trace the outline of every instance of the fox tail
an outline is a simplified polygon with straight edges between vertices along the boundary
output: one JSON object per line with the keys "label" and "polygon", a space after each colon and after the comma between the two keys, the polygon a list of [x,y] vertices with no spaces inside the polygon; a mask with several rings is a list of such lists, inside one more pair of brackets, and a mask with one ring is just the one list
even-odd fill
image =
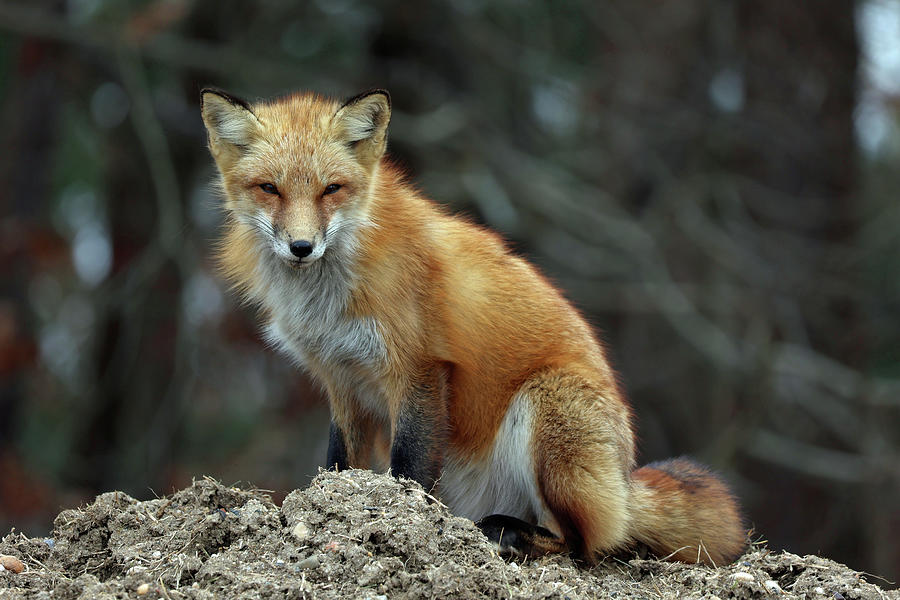
{"label": "fox tail", "polygon": [[684,457],[649,464],[633,472],[631,539],[646,545],[660,558],[717,565],[726,564],[736,559],[747,547],[747,535],[737,502],[726,484],[716,475],[703,466]]}

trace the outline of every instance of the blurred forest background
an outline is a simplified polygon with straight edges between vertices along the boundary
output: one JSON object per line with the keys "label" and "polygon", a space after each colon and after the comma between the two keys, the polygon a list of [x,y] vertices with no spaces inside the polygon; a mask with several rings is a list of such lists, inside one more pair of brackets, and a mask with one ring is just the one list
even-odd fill
{"label": "blurred forest background", "polygon": [[458,0],[454,2],[218,0],[0,1],[0,531],[47,532],[53,515],[107,490],[120,489],[141,498],[167,493],[204,474],[284,492],[304,485],[326,457],[327,409],[313,384],[260,342],[254,311],[239,304],[212,267],[220,217],[198,104],[199,88],[210,83],[252,100],[303,88],[343,98],[373,86],[389,88],[395,100],[389,147],[428,195],[500,231],[549,275],[602,331],[638,416],[642,462],[685,453],[711,463],[734,483],[760,539],[797,553],[821,553],[896,582],[900,575],[900,141],[900,0],[768,0],[590,1]]}

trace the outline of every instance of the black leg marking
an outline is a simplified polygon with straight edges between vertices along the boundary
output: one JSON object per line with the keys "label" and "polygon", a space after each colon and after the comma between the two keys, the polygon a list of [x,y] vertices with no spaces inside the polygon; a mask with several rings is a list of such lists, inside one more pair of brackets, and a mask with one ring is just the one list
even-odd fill
{"label": "black leg marking", "polygon": [[330,425],[326,467],[330,470],[335,469],[339,471],[349,469],[346,445],[344,435],[338,426],[332,421]]}
{"label": "black leg marking", "polygon": [[421,379],[409,390],[409,394],[397,417],[391,449],[391,470],[394,476],[410,478],[418,482],[427,490],[431,490],[440,473],[448,424],[447,419],[444,392],[446,383],[445,374],[440,368],[435,368]]}
{"label": "black leg marking", "polygon": [[483,518],[476,524],[488,538],[497,545],[499,554],[508,557],[539,556],[552,552],[562,552],[566,550],[565,542],[550,531],[545,528],[537,526],[512,516],[495,514]]}
{"label": "black leg marking", "polygon": [[396,477],[403,477],[415,480],[428,490],[433,487],[438,475],[440,467],[437,444],[440,435],[437,431],[442,427],[435,423],[433,418],[426,416],[420,407],[411,407],[399,415],[398,422],[391,450],[391,472]]}

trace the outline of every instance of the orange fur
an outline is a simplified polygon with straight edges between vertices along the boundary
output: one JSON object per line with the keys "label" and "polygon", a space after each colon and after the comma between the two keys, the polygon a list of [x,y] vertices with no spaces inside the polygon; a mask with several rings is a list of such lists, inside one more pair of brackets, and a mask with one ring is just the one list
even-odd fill
{"label": "orange fur", "polygon": [[[692,463],[676,461],[635,471],[631,410],[621,394],[602,347],[583,318],[529,263],[513,255],[497,235],[446,213],[407,184],[401,171],[383,158],[390,104],[385,92],[363,95],[343,105],[308,93],[250,106],[217,91],[203,93],[203,112],[212,153],[219,168],[228,218],[220,258],[223,272],[248,300],[261,306],[270,339],[298,361],[327,389],[334,423],[343,433],[349,465],[367,467],[381,430],[389,427],[394,443],[401,414],[424,415],[435,428],[424,435],[440,441],[422,451],[446,470],[439,489],[477,519],[485,509],[506,506],[563,538],[565,545],[588,558],[643,542],[659,554],[683,560],[722,561],[734,558],[743,548],[740,516],[732,496],[718,478]],[[285,249],[293,240],[309,240],[322,253],[304,264]],[[548,539],[533,546],[559,550],[560,542]],[[278,188],[277,196],[262,190],[269,183]]]}

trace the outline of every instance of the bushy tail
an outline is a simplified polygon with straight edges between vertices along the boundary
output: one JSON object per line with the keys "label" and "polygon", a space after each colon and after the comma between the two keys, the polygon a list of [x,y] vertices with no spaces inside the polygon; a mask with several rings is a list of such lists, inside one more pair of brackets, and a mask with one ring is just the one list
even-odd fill
{"label": "bushy tail", "polygon": [[718,565],[732,563],[747,547],[747,535],[737,502],[726,484],[717,476],[701,465],[683,457],[649,464],[633,472],[632,521],[630,534],[633,539],[646,545],[661,558]]}

